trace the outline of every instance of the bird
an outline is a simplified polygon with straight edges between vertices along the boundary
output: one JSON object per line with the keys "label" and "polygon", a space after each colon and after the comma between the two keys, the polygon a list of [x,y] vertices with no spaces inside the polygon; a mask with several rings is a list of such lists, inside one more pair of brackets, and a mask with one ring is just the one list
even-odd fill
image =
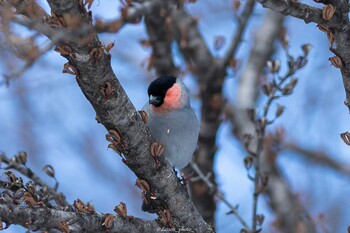
{"label": "bird", "polygon": [[[175,167],[180,170],[188,165],[192,158],[194,152],[196,148],[200,129],[199,121],[195,113],[190,104],[189,93],[185,85],[180,78],[177,78],[173,76],[165,75],[159,77],[152,82],[150,84],[147,91],[148,93],[149,100],[144,106],[142,110],[146,112],[148,117],[146,124],[150,130],[151,134],[157,142],[165,146],[164,155],[170,165],[176,173]],[[143,201],[141,209],[150,213],[154,213],[155,211],[151,204]]]}
{"label": "bird", "polygon": [[192,158],[197,145],[200,128],[198,119],[190,104],[189,92],[182,80],[173,76],[165,75],[159,77],[149,84],[148,91],[149,102],[144,105],[143,109],[148,115],[147,125],[150,130],[151,134],[157,142],[165,146],[164,156],[172,167],[180,170],[188,165]]}

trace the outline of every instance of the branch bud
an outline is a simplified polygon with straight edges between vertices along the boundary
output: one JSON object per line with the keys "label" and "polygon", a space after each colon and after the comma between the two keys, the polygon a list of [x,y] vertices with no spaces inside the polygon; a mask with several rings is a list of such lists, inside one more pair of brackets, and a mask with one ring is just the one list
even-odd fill
{"label": "branch bud", "polygon": [[350,133],[349,132],[345,132],[340,134],[341,138],[344,142],[346,144],[349,146],[350,146]]}
{"label": "branch bud", "polygon": [[305,45],[301,45],[303,46],[301,47],[303,51],[305,56],[307,56],[308,55],[310,51],[313,46],[310,44],[303,44]]}
{"label": "branch bud", "polygon": [[280,62],[278,60],[274,60],[272,61],[267,61],[267,65],[271,73],[275,73],[279,71],[280,67]]}
{"label": "branch bud", "polygon": [[322,18],[328,21],[329,20],[332,18],[335,12],[336,8],[330,4],[328,4],[324,6],[322,10]]}
{"label": "branch bud", "polygon": [[329,59],[331,63],[334,67],[339,68],[341,69],[343,66],[341,58],[339,56],[335,56],[330,58]]}
{"label": "branch bud", "polygon": [[265,95],[268,96],[271,94],[272,90],[273,89],[271,84],[269,83],[262,85],[262,90]]}
{"label": "branch bud", "polygon": [[284,106],[280,105],[278,105],[275,115],[276,117],[277,118],[283,114],[284,110]]}

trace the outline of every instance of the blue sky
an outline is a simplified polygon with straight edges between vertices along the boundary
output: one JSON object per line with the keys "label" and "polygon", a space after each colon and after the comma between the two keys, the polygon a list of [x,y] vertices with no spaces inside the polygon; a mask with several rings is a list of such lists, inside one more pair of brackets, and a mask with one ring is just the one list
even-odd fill
{"label": "blue sky", "polygon": [[[86,202],[91,201],[99,212],[112,212],[115,205],[122,201],[128,205],[129,214],[152,219],[156,216],[140,212],[141,199],[140,192],[134,185],[136,177],[121,161],[118,155],[107,149],[107,143],[104,138],[106,131],[102,126],[96,123],[94,111],[77,86],[74,77],[61,72],[66,61],[56,53],[52,51],[42,57],[34,66],[18,79],[11,81],[9,86],[0,85],[0,150],[10,156],[23,149],[29,153],[29,165],[50,184],[55,183],[40,170],[45,164],[54,165],[60,185],[59,190],[66,194],[70,203],[79,198]],[[329,44],[325,34],[319,31],[314,24],[306,24],[301,20],[287,18],[286,24],[290,38],[290,50],[293,55],[301,54],[300,46],[308,42],[313,45],[308,65],[297,74],[299,81],[294,94],[277,101],[286,106],[285,112],[271,128],[271,131],[282,126],[286,129],[288,140],[299,143],[307,148],[321,150],[332,155],[336,159],[347,164],[349,149],[341,140],[339,134],[349,130],[349,113],[343,102],[345,98],[340,72],[329,64],[328,57],[333,56],[328,50]],[[350,215],[345,213],[349,206],[349,178],[307,162],[291,153],[284,153],[277,159],[292,189],[314,217],[324,213],[327,227],[331,232],[345,232],[350,221]],[[146,86],[155,77],[153,72],[149,72],[141,65],[150,54],[151,50],[142,48],[138,40],[148,38],[142,23],[138,25],[128,25],[116,34],[104,34],[99,37],[103,43],[114,41],[116,45],[112,52],[112,62],[114,70],[135,106],[140,110],[147,100]],[[253,184],[247,179],[242,160],[246,153],[240,144],[231,134],[229,123],[223,123],[219,131],[218,143],[219,149],[215,162],[215,168],[220,189],[232,204],[239,204],[239,211],[249,223],[251,218]],[[188,6],[190,13],[199,17],[199,28],[207,44],[216,56],[222,55],[227,47],[228,42],[219,53],[213,50],[214,39],[216,35],[224,36],[229,43],[236,25],[230,1],[224,0],[212,2],[208,0],[203,0]],[[237,55],[243,67],[252,44],[254,33],[259,26],[266,11],[258,5]],[[217,232],[239,232],[240,226],[235,217],[224,215],[229,210],[223,204],[218,203],[217,222]],[[119,16],[119,1],[95,1],[93,8],[94,15],[109,19]],[[235,98],[238,80],[236,76],[226,79],[224,91],[226,97],[233,102]],[[275,219],[262,196],[258,211],[266,216],[263,232],[269,232],[270,222]],[[200,103],[196,96],[198,90],[192,77],[186,75],[185,82],[191,91],[193,108],[199,113]],[[175,59],[178,65],[185,66],[174,45]],[[25,232],[21,228],[11,227],[7,232]],[[280,51],[273,56],[277,59],[283,58],[284,54]],[[1,65],[0,70],[2,74],[8,72],[7,68]]]}

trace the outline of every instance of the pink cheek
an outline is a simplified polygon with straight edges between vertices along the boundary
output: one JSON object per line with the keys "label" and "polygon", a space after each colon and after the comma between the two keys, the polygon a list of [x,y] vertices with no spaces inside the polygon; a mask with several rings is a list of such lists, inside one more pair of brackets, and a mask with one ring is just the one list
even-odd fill
{"label": "pink cheek", "polygon": [[180,107],[181,105],[180,99],[181,97],[181,91],[179,85],[176,83],[168,90],[164,99],[164,101],[163,105],[166,105],[163,107],[166,107],[170,109],[176,109]]}

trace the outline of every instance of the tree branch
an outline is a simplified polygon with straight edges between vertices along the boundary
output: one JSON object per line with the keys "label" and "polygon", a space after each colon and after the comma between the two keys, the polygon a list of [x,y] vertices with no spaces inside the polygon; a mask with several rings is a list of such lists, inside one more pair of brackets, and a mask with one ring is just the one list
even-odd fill
{"label": "tree branch", "polygon": [[333,170],[337,172],[339,172],[347,176],[350,176],[350,165],[348,164],[344,164],[340,162],[335,160],[329,155],[321,151],[308,150],[297,145],[293,143],[283,143],[282,146],[284,150],[292,151],[293,152],[315,164],[323,165],[324,166]]}
{"label": "tree branch", "polygon": [[[92,42],[87,46],[80,46],[74,43],[70,44],[71,48],[75,53],[75,59],[73,55],[66,58],[77,68],[78,83],[87,99],[88,99],[94,108],[101,123],[105,126],[107,130],[114,130],[118,132],[121,137],[122,151],[125,163],[139,178],[147,181],[151,187],[151,191],[156,197],[160,204],[171,211],[172,218],[179,221],[181,225],[200,231],[207,232],[213,231],[204,221],[191,202],[185,187],[178,180],[172,169],[166,162],[164,157],[160,157],[160,167],[157,166],[150,152],[150,147],[153,140],[147,128],[126,94],[112,70],[109,58],[104,52],[102,57],[98,61],[98,56],[91,55],[91,50],[99,48],[100,43],[96,35]],[[67,14],[79,15],[83,11],[76,1],[75,5],[70,1],[48,0],[53,11],[58,15]],[[89,19],[86,15],[83,19]]]}
{"label": "tree branch", "polygon": [[233,206],[224,196],[218,189],[216,185],[211,182],[210,179],[209,180],[211,174],[205,175],[203,173],[198,166],[198,165],[193,162],[191,162],[191,166],[198,176],[191,179],[193,180],[197,178],[201,179],[209,188],[210,189],[210,193],[214,193],[216,197],[224,203],[230,210],[228,213],[234,214],[239,221],[242,225],[243,226],[245,231],[250,232],[250,229],[248,225],[239,213],[238,210],[238,208]]}
{"label": "tree branch", "polygon": [[[215,185],[215,173],[213,169],[214,157],[217,149],[216,144],[216,137],[217,131],[221,122],[219,118],[221,111],[222,98],[221,93],[223,80],[226,75],[226,70],[221,67],[219,63],[213,57],[209,51],[197,27],[197,23],[192,17],[187,14],[182,7],[178,10],[174,10],[172,15],[174,26],[174,32],[175,38],[186,61],[187,65],[193,73],[197,76],[200,89],[201,103],[202,101],[200,125],[201,129],[198,142],[198,149],[194,156],[194,161],[205,174],[212,174],[210,179]],[[215,224],[215,219],[216,203],[214,198],[214,194],[210,193],[209,189],[203,181],[199,180],[194,182],[190,181],[189,185],[192,199],[194,203],[206,221]]]}
{"label": "tree branch", "polygon": [[252,14],[255,4],[255,0],[248,0],[246,3],[242,13],[241,14],[238,18],[238,25],[236,29],[235,34],[232,40],[232,42],[226,54],[223,59],[225,66],[228,66],[230,60],[236,52],[237,49],[242,39],[243,34],[247,24]]}
{"label": "tree branch", "polygon": [[[329,1],[330,4],[334,4],[336,10],[329,20],[326,20],[322,13],[321,9],[309,6],[296,1],[286,0],[256,0],[265,7],[269,8],[275,11],[301,19],[303,19],[306,23],[313,22],[321,26],[323,31],[326,33],[331,44],[330,49],[336,56],[330,59],[333,65],[341,70],[342,77],[346,96],[344,103],[350,110],[350,45],[349,47],[350,40],[348,35],[350,34],[350,25],[348,16],[349,10],[349,2],[344,0],[340,1]],[[336,48],[333,48],[333,42],[335,41]]]}
{"label": "tree branch", "polygon": [[[190,16],[186,12],[183,8],[176,10],[175,8],[172,13],[173,23],[173,28],[175,39],[186,62],[191,71],[197,76],[202,103],[200,125],[201,128],[198,142],[198,149],[194,156],[193,160],[205,174],[211,173],[211,182],[215,183],[215,174],[213,168],[213,162],[216,151],[216,133],[221,121],[216,116],[221,112],[219,105],[215,110],[215,114],[208,105],[214,99],[210,93],[214,92],[219,94],[215,96],[220,104],[221,96],[221,86],[226,72],[218,71],[219,67],[218,63],[214,60],[197,27],[197,22]],[[203,181],[200,180],[195,182],[190,181],[189,188],[193,202],[205,220],[215,226],[215,219],[216,203],[213,194],[209,193],[209,189]],[[208,80],[217,77],[218,85],[209,86]]]}
{"label": "tree branch", "polygon": [[24,15],[29,18],[38,20],[48,16],[48,15],[45,11],[41,6],[37,4],[35,0],[16,0],[6,1],[2,0],[0,3],[1,4],[8,4],[7,2],[15,7],[17,11],[16,13]]}
{"label": "tree branch", "polygon": [[[89,101],[95,110],[99,121],[104,125],[107,130],[112,130],[121,137],[117,144],[123,158],[123,162],[141,179],[145,180],[150,186],[150,193],[155,201],[155,205],[158,207],[157,212],[167,211],[170,215],[163,224],[172,225],[177,229],[183,226],[199,232],[212,232],[213,230],[204,220],[192,203],[190,199],[185,186],[180,183],[172,168],[169,166],[164,157],[159,157],[159,163],[156,163],[154,158],[149,151],[153,140],[147,128],[116,77],[112,70],[110,60],[110,55],[105,52],[96,34],[92,34],[89,38],[77,38],[73,41],[67,41],[63,44],[57,44],[57,50],[70,61],[65,65],[64,71],[75,75],[77,82],[85,96]],[[51,9],[62,24],[63,27],[71,29],[77,28],[81,25],[91,25],[92,32],[91,17],[83,6],[79,5],[79,1],[61,0],[48,0]],[[82,39],[85,43],[80,43]]]}
{"label": "tree branch", "polygon": [[6,204],[0,204],[1,221],[2,221],[8,224],[18,224],[29,228],[34,231],[48,231],[53,232],[53,230],[60,230],[57,232],[63,232],[62,229],[66,224],[70,233],[78,233],[82,232],[91,233],[104,233],[107,231],[111,233],[116,232],[120,233],[139,232],[146,232],[153,233],[157,229],[162,229],[166,232],[172,231],[164,227],[156,221],[149,221],[138,218],[125,218],[117,216],[114,217],[113,223],[111,228],[107,230],[103,224],[107,214],[97,213],[92,214],[75,212],[70,212],[40,207],[30,208],[32,207]]}
{"label": "tree branch", "polygon": [[171,8],[172,4],[168,1],[161,1],[164,2],[163,6],[154,6],[152,12],[145,15],[145,22],[151,46],[152,46],[152,54],[150,60],[153,66],[156,70],[157,75],[170,75],[177,76],[178,70],[175,66],[173,60],[172,50],[173,34],[171,30]]}
{"label": "tree branch", "polygon": [[105,32],[114,33],[116,32],[127,23],[137,23],[141,21],[142,16],[147,15],[151,15],[151,12],[155,12],[153,11],[158,8],[166,5],[170,3],[175,3],[175,1],[173,0],[169,1],[155,0],[146,0],[139,3],[133,3],[135,4],[129,6],[125,6],[122,10],[122,17],[111,21],[109,22],[103,22],[100,20],[96,23],[95,29],[99,32]]}
{"label": "tree branch", "polygon": [[313,22],[318,24],[322,24],[326,23],[326,20],[322,19],[322,10],[302,3],[289,0],[257,0],[262,6],[283,14],[285,15],[289,15],[297,18],[302,19],[307,23]]}
{"label": "tree branch", "polygon": [[[200,33],[197,27],[197,23],[182,7],[178,9],[173,9],[172,15],[173,21],[173,27],[174,35],[175,39],[179,45],[181,51],[187,64],[193,68],[194,73],[198,75],[197,72],[202,71],[200,72],[208,71],[213,63],[214,58],[211,54]],[[201,79],[202,77],[198,77]]]}
{"label": "tree branch", "polygon": [[[194,157],[194,161],[200,168],[204,174],[212,174],[210,181],[216,185],[215,180],[215,173],[213,169],[214,157],[217,149],[216,142],[216,135],[221,122],[220,116],[224,106],[224,99],[222,95],[222,88],[226,74],[227,63],[225,65],[222,59],[214,59],[203,39],[198,29],[196,20],[189,16],[183,8],[173,11],[174,32],[175,38],[185,59],[188,66],[194,74],[198,77],[198,81],[200,89],[200,95],[202,104],[201,111],[201,131],[199,137],[197,152]],[[190,181],[190,188],[192,199],[204,218],[206,220],[214,224],[214,216],[216,208],[214,194],[209,192],[209,189],[203,181],[199,180],[194,182]],[[237,29],[236,38],[242,36],[243,29],[246,24],[245,22]],[[237,43],[231,51],[230,56],[233,56],[238,45]],[[245,12],[249,12],[252,2],[250,1]],[[242,39],[233,39],[238,42]],[[250,15],[247,13],[246,18]]]}
{"label": "tree branch", "polygon": [[[248,117],[244,109],[251,108],[255,106],[258,97],[259,91],[259,79],[261,76],[266,63],[273,53],[274,49],[274,43],[276,39],[279,35],[284,22],[284,18],[281,14],[268,11],[260,28],[254,36],[254,44],[249,54],[248,62],[247,62],[240,78],[239,87],[237,93],[237,102],[236,106],[241,109],[237,113],[244,113],[243,119],[244,118]],[[240,132],[239,135],[244,135],[244,132]],[[235,114],[236,118],[240,116]]]}
{"label": "tree branch", "polygon": [[9,169],[13,169],[17,171],[25,176],[34,182],[35,185],[38,185],[42,187],[46,187],[50,195],[50,197],[56,200],[60,200],[59,202],[57,201],[59,205],[62,205],[62,207],[69,206],[69,204],[66,200],[66,198],[62,193],[58,193],[57,190],[58,184],[57,182],[57,187],[53,188],[47,184],[29,168],[18,163],[6,157],[5,154],[0,154],[0,163],[2,162],[8,165],[5,169],[7,170]]}
{"label": "tree branch", "polygon": [[[269,11],[264,20],[260,30],[256,35],[259,35],[259,40],[256,40],[255,45],[250,53],[250,57],[240,80],[240,84],[237,96],[238,102],[233,106],[227,105],[226,114],[232,122],[233,127],[233,131],[242,144],[245,145],[245,140],[244,135],[253,135],[253,138],[249,145],[249,150],[255,151],[259,142],[255,130],[255,126],[247,113],[247,108],[255,108],[256,103],[259,92],[258,84],[263,68],[269,58],[272,54],[274,46],[274,42],[279,34],[283,24],[283,16],[277,13]],[[264,174],[268,179],[267,185],[264,189],[270,200],[270,204],[282,223],[281,228],[282,232],[314,232],[315,229],[310,219],[290,190],[288,185],[277,169],[276,165],[266,157],[272,154],[268,151],[271,145],[264,145],[261,154],[259,165],[260,174]],[[296,217],[292,219],[286,213],[292,214],[290,211],[294,211],[292,215]],[[294,231],[306,229],[310,231]],[[299,222],[293,221],[298,218]]]}
{"label": "tree branch", "polygon": [[273,150],[274,146],[272,145],[273,141],[271,137],[267,137],[264,143],[265,152],[264,152],[261,164],[261,172],[267,175],[268,179],[268,184],[266,187],[265,192],[270,201],[269,203],[271,207],[276,214],[278,223],[278,228],[282,231],[286,233],[315,233],[316,229],[314,224],[311,218],[308,213],[298,199],[298,197],[293,194],[288,184],[285,179],[282,175],[279,168],[275,162],[276,154],[277,152]]}

